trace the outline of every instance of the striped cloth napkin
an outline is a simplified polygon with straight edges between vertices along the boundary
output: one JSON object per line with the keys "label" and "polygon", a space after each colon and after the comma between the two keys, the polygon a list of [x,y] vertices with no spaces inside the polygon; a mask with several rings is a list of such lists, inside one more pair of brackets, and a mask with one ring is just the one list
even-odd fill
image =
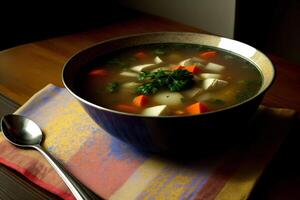
{"label": "striped cloth napkin", "polygon": [[[243,145],[231,149],[221,155],[204,158],[191,162],[177,162],[156,156],[143,154],[108,134],[91,120],[78,103],[64,88],[48,85],[36,94],[15,113],[27,116],[39,124],[46,136],[43,145],[52,155],[62,162],[66,169],[96,194],[106,199],[119,199],[123,200],[140,199],[198,199],[237,200],[246,199],[266,166],[275,154],[292,124],[295,111],[287,109],[277,109],[261,106],[251,128],[258,136],[255,140],[247,145]],[[71,193],[51,167],[37,151],[18,149],[6,141],[2,134],[0,134],[0,162],[5,165],[21,173],[31,181],[51,192],[65,199],[74,199]]]}

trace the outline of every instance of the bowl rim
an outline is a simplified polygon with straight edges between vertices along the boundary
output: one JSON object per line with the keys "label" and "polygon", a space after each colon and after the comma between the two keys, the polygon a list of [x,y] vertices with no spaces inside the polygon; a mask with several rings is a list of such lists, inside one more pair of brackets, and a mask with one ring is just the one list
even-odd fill
{"label": "bowl rim", "polygon": [[[64,86],[71,95],[81,102],[90,106],[94,108],[113,113],[126,116],[144,118],[165,118],[169,119],[174,118],[191,118],[195,117],[211,115],[216,113],[220,113],[237,107],[250,101],[251,101],[261,95],[262,95],[271,87],[275,80],[276,76],[276,70],[273,64],[269,58],[262,52],[254,47],[240,41],[232,39],[225,37],[209,34],[193,32],[189,32],[181,31],[183,32],[165,31],[160,32],[151,32],[131,34],[115,37],[95,43],[79,50],[72,55],[64,64],[62,69],[61,78]],[[107,108],[93,103],[81,97],[71,90],[67,85],[65,81],[64,75],[69,62],[79,55],[81,53],[99,45],[113,41],[130,38],[136,37],[140,37],[150,35],[155,35],[155,34],[159,35],[160,34],[189,34],[206,36],[220,38],[220,39],[224,38],[233,42],[237,42],[242,44],[253,48],[267,59],[270,63],[272,75],[271,73],[271,80],[267,86],[263,89],[260,89],[256,94],[249,98],[239,103],[228,106],[224,108],[213,111],[211,111],[194,115],[177,115],[155,116],[146,116],[141,114],[129,113]],[[263,80],[262,83],[264,82],[264,76],[259,68],[254,64],[255,67],[259,70]],[[237,53],[233,52],[244,59],[252,61]],[[215,47],[221,49],[228,51],[229,50],[219,47]]]}

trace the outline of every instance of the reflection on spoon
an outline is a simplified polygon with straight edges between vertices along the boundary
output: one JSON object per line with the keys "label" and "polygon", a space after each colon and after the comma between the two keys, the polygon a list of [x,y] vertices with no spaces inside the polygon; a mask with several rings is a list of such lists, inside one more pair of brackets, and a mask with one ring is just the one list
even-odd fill
{"label": "reflection on spoon", "polygon": [[10,114],[3,117],[1,121],[1,127],[5,137],[9,140],[8,141],[17,146],[27,148],[33,148],[39,151],[47,160],[61,177],[77,200],[86,200],[90,197],[85,193],[74,179],[68,174],[66,170],[62,168],[61,164],[57,161],[46,151],[42,148],[40,144],[43,138],[43,134],[41,130],[37,124],[31,120],[23,116]]}

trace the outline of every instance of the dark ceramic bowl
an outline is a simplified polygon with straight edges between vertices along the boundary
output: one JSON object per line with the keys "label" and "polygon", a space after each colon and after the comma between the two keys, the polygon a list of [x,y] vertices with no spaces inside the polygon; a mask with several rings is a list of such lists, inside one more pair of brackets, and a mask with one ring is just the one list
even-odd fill
{"label": "dark ceramic bowl", "polygon": [[[271,62],[264,54],[252,47],[243,43],[233,40],[221,37],[203,34],[176,32],[164,32],[135,35],[118,38],[102,42],[77,53],[65,64],[62,75],[63,82],[68,91],[79,101],[86,111],[95,122],[110,134],[129,144],[143,151],[151,152],[178,153],[188,151],[207,152],[229,146],[234,142],[238,142],[245,137],[247,137],[246,127],[249,120],[255,113],[265,93],[270,86],[274,78],[275,71]],[[100,56],[104,56],[119,49],[140,45],[153,43],[185,43],[206,45],[219,48],[230,52],[246,59],[254,64],[260,70],[263,77],[263,83],[258,93],[254,96],[246,101],[224,109],[199,115],[187,116],[166,116],[152,117],[126,113],[113,110],[96,105],[90,102],[79,95],[76,88],[75,79],[88,64]]]}

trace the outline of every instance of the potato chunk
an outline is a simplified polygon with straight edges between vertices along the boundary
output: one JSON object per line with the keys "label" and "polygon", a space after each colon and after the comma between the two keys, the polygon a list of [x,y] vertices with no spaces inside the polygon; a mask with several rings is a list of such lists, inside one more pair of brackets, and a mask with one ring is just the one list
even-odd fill
{"label": "potato chunk", "polygon": [[160,92],[154,95],[152,99],[155,103],[160,104],[162,104],[172,106],[180,105],[182,103],[182,99],[184,98],[180,93],[176,92],[170,92],[166,91],[164,92]]}
{"label": "potato chunk", "polygon": [[156,63],[158,64],[145,64],[139,65],[132,67],[131,66],[131,70],[138,72],[147,71],[149,71],[153,69],[157,68],[161,66],[161,63]]}
{"label": "potato chunk", "polygon": [[206,79],[210,78],[219,79],[221,78],[221,74],[211,73],[201,73],[199,76],[200,79]]}
{"label": "potato chunk", "polygon": [[120,86],[123,88],[133,89],[141,85],[141,83],[133,82],[126,82],[128,83],[124,83]]}
{"label": "potato chunk", "polygon": [[228,82],[223,80],[210,78],[209,79],[205,79],[203,82],[203,88],[206,90],[214,90],[222,88],[226,86],[227,84],[228,86]]}
{"label": "potato chunk", "polygon": [[182,92],[183,95],[188,98],[192,98],[202,93],[204,91],[202,90],[204,89],[200,88],[194,87],[196,88],[193,88],[186,90]]}
{"label": "potato chunk", "polygon": [[133,77],[137,77],[140,75],[138,73],[126,71],[124,71],[119,74],[122,76]]}
{"label": "potato chunk", "polygon": [[143,110],[141,114],[147,116],[156,116],[167,115],[169,111],[168,107],[166,106],[168,105],[160,105],[158,106],[150,107]]}
{"label": "potato chunk", "polygon": [[179,65],[183,66],[187,66],[192,65],[202,66],[204,65],[206,61],[200,58],[194,57],[190,58],[189,58],[180,62]]}
{"label": "potato chunk", "polygon": [[207,64],[204,69],[212,72],[219,73],[221,72],[226,68],[222,65],[221,65],[214,63],[211,62]]}
{"label": "potato chunk", "polygon": [[161,58],[158,56],[157,55],[154,59],[154,63],[157,64],[162,63],[163,62]]}

